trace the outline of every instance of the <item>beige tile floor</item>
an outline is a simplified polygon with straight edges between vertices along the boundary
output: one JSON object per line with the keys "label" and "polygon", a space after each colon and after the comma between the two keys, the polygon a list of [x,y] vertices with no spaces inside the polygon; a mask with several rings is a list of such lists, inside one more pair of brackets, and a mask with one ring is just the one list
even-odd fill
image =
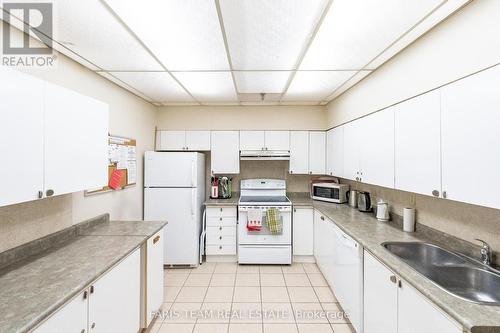
{"label": "beige tile floor", "polygon": [[290,266],[246,265],[238,265],[234,263],[205,263],[199,267],[192,269],[187,268],[183,269],[174,268],[165,270],[164,293],[164,302],[161,314],[150,328],[149,333],[281,333],[350,333],[355,332],[344,315],[335,297],[315,264],[297,263]]}

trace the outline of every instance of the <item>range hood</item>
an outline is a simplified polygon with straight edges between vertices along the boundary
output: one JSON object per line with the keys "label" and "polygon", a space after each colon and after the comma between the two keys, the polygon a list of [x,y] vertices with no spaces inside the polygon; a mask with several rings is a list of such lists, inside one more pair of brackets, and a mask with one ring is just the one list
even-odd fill
{"label": "range hood", "polygon": [[290,152],[287,150],[274,151],[264,150],[241,150],[240,153],[240,160],[290,160]]}

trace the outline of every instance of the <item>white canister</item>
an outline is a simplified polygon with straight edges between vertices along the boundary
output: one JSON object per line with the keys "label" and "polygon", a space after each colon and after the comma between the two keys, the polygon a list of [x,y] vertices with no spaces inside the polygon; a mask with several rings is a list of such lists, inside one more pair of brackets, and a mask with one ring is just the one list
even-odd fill
{"label": "white canister", "polygon": [[403,211],[403,230],[406,232],[414,232],[415,230],[415,209],[413,208],[404,208]]}

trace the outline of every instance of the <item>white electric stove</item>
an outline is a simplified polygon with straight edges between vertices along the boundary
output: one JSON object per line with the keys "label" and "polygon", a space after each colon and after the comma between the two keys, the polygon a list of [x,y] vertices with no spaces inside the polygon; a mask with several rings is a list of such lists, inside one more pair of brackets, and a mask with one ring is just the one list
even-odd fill
{"label": "white electric stove", "polygon": [[[286,196],[286,184],[285,180],[270,179],[250,179],[241,181],[240,192],[240,199],[238,205],[238,262],[241,264],[291,264],[292,260],[292,205],[290,200]],[[279,214],[279,218],[282,223],[282,229],[280,233],[274,234],[270,231],[266,224],[266,211],[272,207],[278,210]],[[247,218],[249,210],[256,210],[261,212],[262,216],[262,227],[260,231],[252,231],[247,229]]]}

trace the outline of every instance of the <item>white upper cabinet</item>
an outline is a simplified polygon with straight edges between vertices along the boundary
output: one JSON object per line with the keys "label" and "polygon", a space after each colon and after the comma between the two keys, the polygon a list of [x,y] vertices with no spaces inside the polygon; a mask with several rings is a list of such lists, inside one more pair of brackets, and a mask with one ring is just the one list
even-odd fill
{"label": "white upper cabinet", "polygon": [[240,131],[240,150],[265,150],[265,132],[263,131]]}
{"label": "white upper cabinet", "polygon": [[329,130],[326,134],[326,156],[327,160],[326,165],[326,174],[331,176],[344,177],[344,171],[343,173],[344,165],[344,127],[340,126]]}
{"label": "white upper cabinet", "polygon": [[38,80],[14,70],[0,67],[0,98],[2,105],[0,113],[0,141],[3,159],[0,165],[0,173],[4,175],[0,189],[0,206],[13,204],[38,199],[39,192],[43,192],[43,149],[44,144],[43,123],[44,112],[43,107],[43,81]]}
{"label": "white upper cabinet", "polygon": [[212,174],[235,174],[239,173],[240,167],[239,146],[240,148],[239,139],[239,131],[211,131],[211,170]]}
{"label": "white upper cabinet", "polygon": [[189,131],[162,130],[157,132],[157,145],[156,150],[161,151],[210,151],[210,131],[197,130]]}
{"label": "white upper cabinet", "polygon": [[210,135],[211,137],[210,131],[205,131],[199,130],[201,131],[187,131],[185,136],[186,140],[186,150],[191,151],[210,151]]}
{"label": "white upper cabinet", "polygon": [[108,106],[100,101],[87,97],[70,90],[47,83],[45,91],[45,196],[58,195],[105,186],[108,181]]}
{"label": "white upper cabinet", "polygon": [[500,95],[499,91],[500,81],[500,65],[482,72],[471,76],[442,88],[442,196],[449,199],[495,208],[500,208],[500,197],[497,192],[500,181],[500,155],[497,150],[500,145]]}
{"label": "white upper cabinet", "polygon": [[394,107],[395,111],[395,188],[406,191],[427,195],[432,195],[434,190],[438,197],[441,190],[441,155],[440,138],[441,134],[440,123],[440,91],[436,90],[404,102]]}
{"label": "white upper cabinet", "polygon": [[289,172],[292,174],[307,174],[309,171],[309,131],[290,131],[290,153]]}
{"label": "white upper cabinet", "polygon": [[309,134],[309,174],[318,174],[322,175],[326,173],[326,133],[323,131],[310,131]]}
{"label": "white upper cabinet", "polygon": [[344,147],[343,170],[343,174],[344,178],[352,180],[359,180],[360,176],[360,144],[362,140],[361,136],[362,134],[361,128],[362,124],[362,120],[355,120],[355,121],[348,123],[343,126],[344,130]]}
{"label": "white upper cabinet", "polygon": [[0,114],[0,137],[2,144],[2,154],[9,157],[0,164],[0,172],[8,176],[3,182],[0,192],[0,206],[23,202],[45,197],[101,187],[107,184],[108,172],[108,105],[72,91],[43,81],[11,69],[1,68],[0,83],[4,83],[0,96],[3,108]]}
{"label": "white upper cabinet", "polygon": [[361,149],[360,172],[361,182],[390,188],[394,188],[394,108],[388,108],[361,119],[362,126],[361,129],[362,138],[360,144]]}
{"label": "white upper cabinet", "polygon": [[265,131],[265,146],[266,150],[279,151],[286,151],[290,150],[290,131]]}
{"label": "white upper cabinet", "polygon": [[160,131],[160,145],[159,150],[170,150],[174,151],[181,150],[185,150],[186,135],[185,131]]}

